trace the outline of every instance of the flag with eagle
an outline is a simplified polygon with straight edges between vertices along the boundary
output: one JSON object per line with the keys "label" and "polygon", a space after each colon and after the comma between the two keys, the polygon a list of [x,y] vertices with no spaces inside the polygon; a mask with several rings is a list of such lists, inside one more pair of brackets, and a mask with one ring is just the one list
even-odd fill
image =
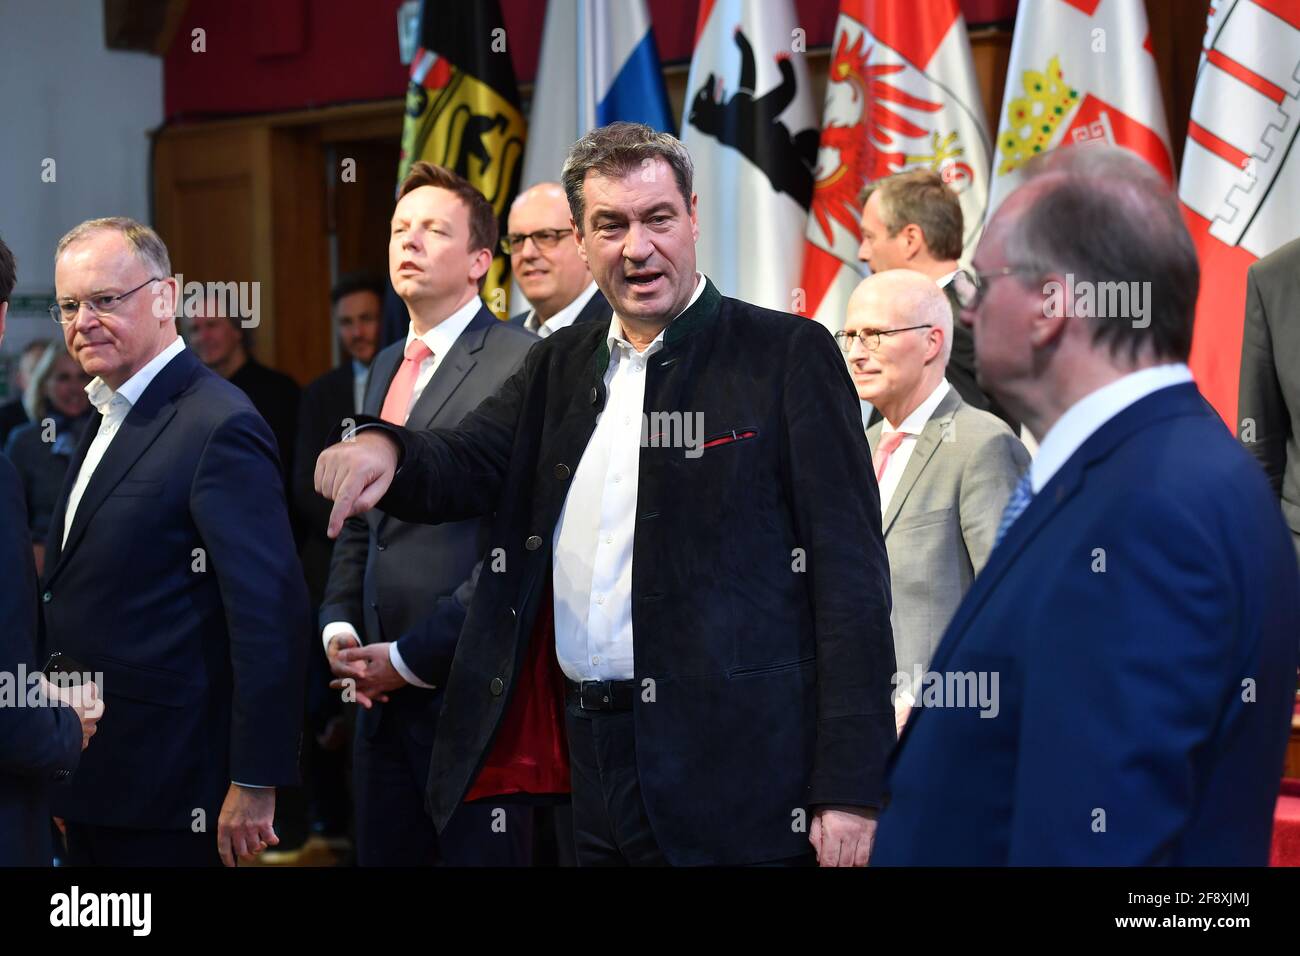
{"label": "flag with eagle", "polygon": [[834,36],[803,266],[801,314],[817,319],[833,331],[842,328],[849,295],[867,269],[859,264],[861,191],[868,183],[907,169],[926,168],[937,172],[959,196],[964,218],[964,249],[969,257],[985,224],[991,149],[963,17],[956,0],[920,0],[906,6],[887,0],[843,0]]}
{"label": "flag with eagle", "polygon": [[[498,215],[500,230],[504,235],[509,207],[520,185],[526,129],[498,0],[478,0],[474,3],[440,4],[424,0],[420,21],[420,47],[411,63],[398,180],[402,181],[413,162],[422,160],[449,168],[467,179],[484,194]],[[497,249],[482,292],[486,304],[500,318],[509,317],[509,258]]]}

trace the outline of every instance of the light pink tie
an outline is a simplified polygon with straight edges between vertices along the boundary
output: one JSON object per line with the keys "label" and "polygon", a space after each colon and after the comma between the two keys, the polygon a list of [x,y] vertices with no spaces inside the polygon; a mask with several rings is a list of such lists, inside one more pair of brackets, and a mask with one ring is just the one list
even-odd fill
{"label": "light pink tie", "polygon": [[873,456],[873,463],[877,480],[879,482],[891,456],[908,434],[901,431],[896,431],[884,437],[878,446]]}
{"label": "light pink tie", "polygon": [[412,398],[422,362],[434,354],[422,340],[417,338],[413,340],[406,346],[403,360],[389,387],[381,412],[381,419],[400,426],[405,424],[411,405]]}

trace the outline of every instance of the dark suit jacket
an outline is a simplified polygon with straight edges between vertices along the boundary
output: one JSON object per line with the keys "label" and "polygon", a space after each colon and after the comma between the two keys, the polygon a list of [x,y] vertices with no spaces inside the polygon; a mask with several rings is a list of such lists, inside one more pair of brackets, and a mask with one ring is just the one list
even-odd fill
{"label": "dark suit jacket", "polygon": [[[614,311],[601,291],[597,289],[592,297],[577,315],[572,325],[578,325],[589,322],[598,322],[608,325]],[[523,327],[530,311],[523,311],[508,319],[510,324]]]}
{"label": "dark suit jacket", "polygon": [[334,543],[325,533],[332,504],[316,492],[313,484],[316,460],[343,419],[356,416],[353,367],[350,359],[308,384],[303,392],[298,415],[298,428],[293,469],[292,496],[303,539],[300,552],[313,606],[318,606],[323,599]]}
{"label": "dark suit jacket", "polygon": [[52,797],[54,813],[70,820],[108,826],[174,829],[191,827],[194,809],[203,809],[211,833],[230,782],[268,786],[296,784],[309,615],[306,590],[293,546],[272,434],[245,395],[202,365],[187,349],[166,364],[132,407],[84,491],[64,549],[60,547],[69,492],[100,421],[93,414],[52,520],[42,598],[48,649],[66,652],[102,677],[106,712],[73,780]]}
{"label": "dark suit jacket", "polygon": [[[474,519],[433,525],[410,523],[372,509],[366,516],[349,519],[337,541],[319,621],[322,628],[333,620],[350,622],[366,643],[396,641],[404,663],[436,691],[408,686],[390,695],[390,703],[358,711],[358,727],[361,733],[374,734],[385,712],[391,710],[406,720],[416,738],[432,744],[445,670],[434,662],[451,659],[474,591],[474,569],[487,544],[487,523]],[[408,417],[411,428],[453,427],[496,390],[518,368],[538,337],[498,321],[486,307],[481,308],[441,361]],[[377,417],[402,359],[404,340],[384,348],[373,361],[364,410]]]}
{"label": "dark suit jacket", "polygon": [[280,466],[286,489],[290,486],[297,431],[297,417],[300,398],[300,388],[291,377],[261,364],[250,356],[244,365],[230,378],[230,382],[244,392],[269,426],[275,438]]}
{"label": "dark suit jacket", "polygon": [[1282,510],[1300,552],[1300,320],[1300,239],[1287,244],[1252,265],[1247,274],[1247,294],[1239,389],[1238,432],[1246,438],[1249,420],[1254,441],[1244,441],[1245,446],[1262,465],[1275,492],[1280,497]]}
{"label": "dark suit jacket", "polygon": [[[883,798],[883,766],[895,736],[889,683],[895,668],[889,621],[889,577],[876,490],[857,400],[841,354],[822,325],[722,297],[710,282],[699,299],[667,328],[665,347],[646,364],[646,411],[702,413],[705,450],[693,458],[681,446],[641,448],[632,588],[636,679],[642,683],[634,708],[640,786],[657,842],[673,864],[729,864],[785,858],[809,852],[806,829],[798,825],[804,807],[831,804],[878,806]],[[451,670],[429,777],[428,805],[441,828],[480,774],[500,729],[549,686],[533,665],[554,651],[533,639],[535,624],[546,633],[553,533],[571,481],[604,403],[608,328],[588,323],[559,331],[534,347],[522,370],[457,428],[414,432],[382,425],[402,442],[402,463],[381,508],[406,520],[462,520],[495,512],[490,545],[503,557],[498,571],[481,575]],[[524,771],[564,760],[563,741],[550,753],[491,754]]]}
{"label": "dark suit jacket", "polygon": [[15,399],[0,406],[0,449],[4,448],[10,434],[13,430],[29,421],[26,411],[20,397]]}
{"label": "dark suit jacket", "polygon": [[[81,749],[81,724],[71,707],[0,706],[0,866],[48,866],[52,860],[47,788],[60,771],[72,771],[77,765]],[[43,662],[37,662],[37,581],[19,480],[10,462],[0,455],[0,567],[5,571],[0,576],[0,668],[13,683],[11,692],[25,699],[30,685],[19,680],[20,666],[29,674],[38,673]]]}
{"label": "dark suit jacket", "polygon": [[1089,438],[1039,492],[991,555],[957,612],[929,667],[943,675],[998,676],[995,716],[969,705],[914,709],[891,764],[891,802],[880,822],[872,865],[1267,865],[1274,810],[1295,695],[1300,592],[1295,555],[1265,480],[1190,383],[1159,390],[1125,409]]}

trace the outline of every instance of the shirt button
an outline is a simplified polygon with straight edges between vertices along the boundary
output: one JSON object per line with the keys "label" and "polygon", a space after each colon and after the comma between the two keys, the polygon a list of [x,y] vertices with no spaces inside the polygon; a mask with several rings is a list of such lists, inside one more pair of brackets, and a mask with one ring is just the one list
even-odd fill
{"label": "shirt button", "polygon": [[601,663],[601,658],[598,656],[593,656],[592,661],[593,664],[598,665]]}
{"label": "shirt button", "polygon": [[608,535],[605,540],[607,544],[612,544],[613,540],[613,539],[612,535]]}
{"label": "shirt button", "polygon": [[613,479],[615,483],[617,483],[621,482],[621,475],[615,475]]}
{"label": "shirt button", "polygon": [[598,595],[596,598],[596,603],[599,605],[603,605],[605,600],[604,595]]}

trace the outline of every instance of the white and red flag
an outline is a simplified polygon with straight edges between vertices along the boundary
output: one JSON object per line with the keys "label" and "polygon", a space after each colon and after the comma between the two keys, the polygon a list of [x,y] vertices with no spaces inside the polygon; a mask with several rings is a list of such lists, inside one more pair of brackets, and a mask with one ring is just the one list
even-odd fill
{"label": "white and red flag", "polygon": [[1213,0],[1196,82],[1179,184],[1179,198],[1198,252],[1201,280],[1190,365],[1201,391],[1236,433],[1238,391],[1248,267],[1300,233],[1300,151],[1295,149],[1300,123],[1300,0]]}
{"label": "white and red flag", "polygon": [[1173,178],[1172,155],[1144,3],[1139,0],[1021,0],[1016,19],[1002,110],[1000,114],[989,208],[991,213],[1020,182],[1024,164],[1038,154],[1064,146],[1103,144],[1123,146],[1145,159],[1172,184]]}
{"label": "white and red flag", "polygon": [[803,31],[797,25],[792,0],[701,0],[680,136],[694,158],[701,235],[697,248],[698,264],[722,292],[768,308],[791,310],[799,278],[818,136],[804,52]]}
{"label": "white and red flag", "polygon": [[911,168],[929,168],[939,172],[960,197],[965,223],[964,246],[971,253],[985,222],[991,149],[972,63],[970,45],[957,0],[920,0],[905,5],[887,0],[842,0],[832,49],[811,212],[808,222],[802,283],[805,299],[797,312],[817,319],[833,331],[842,328],[848,297],[866,270],[856,259],[861,242],[859,193],[868,182]]}

